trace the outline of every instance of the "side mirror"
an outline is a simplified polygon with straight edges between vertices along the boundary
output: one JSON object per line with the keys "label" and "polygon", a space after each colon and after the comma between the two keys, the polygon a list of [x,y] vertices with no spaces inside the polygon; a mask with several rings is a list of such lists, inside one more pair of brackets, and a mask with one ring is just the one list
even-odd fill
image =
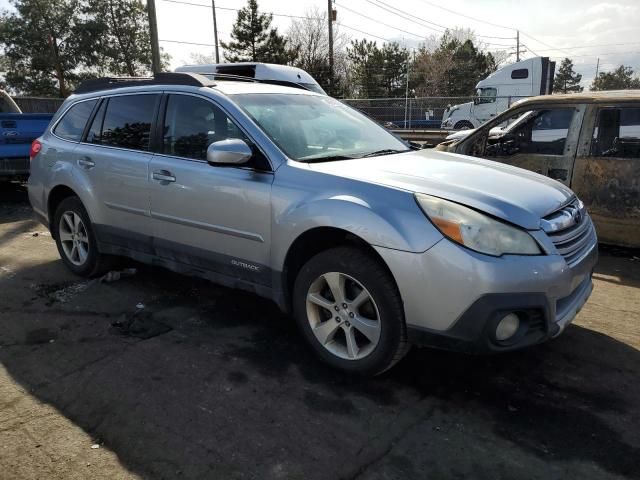
{"label": "side mirror", "polygon": [[252,150],[246,142],[240,139],[228,139],[214,142],[208,146],[206,155],[207,161],[210,165],[240,165],[245,163],[252,157]]}

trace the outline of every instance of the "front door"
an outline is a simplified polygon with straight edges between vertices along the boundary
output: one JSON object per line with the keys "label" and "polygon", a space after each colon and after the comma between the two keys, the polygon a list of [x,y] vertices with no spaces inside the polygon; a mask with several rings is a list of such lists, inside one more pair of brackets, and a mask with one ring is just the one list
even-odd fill
{"label": "front door", "polygon": [[271,282],[269,263],[271,227],[271,188],[273,176],[266,160],[258,150],[254,148],[254,156],[246,166],[212,166],[206,162],[206,149],[212,142],[232,138],[239,138],[252,143],[222,109],[205,97],[178,93],[168,95],[162,121],[162,153],[154,156],[150,164],[151,186],[151,214],[154,226],[154,248],[157,255],[167,260],[184,266],[188,265],[230,278],[243,280],[268,286]]}
{"label": "front door", "polygon": [[600,241],[613,244],[640,247],[640,107],[632,105],[611,105],[594,108],[585,125],[583,136],[592,141],[583,143],[578,153],[572,187],[587,206],[595,223],[598,236]]}
{"label": "front door", "polygon": [[504,119],[505,129],[499,134],[489,135],[479,156],[530,170],[555,179],[566,185],[570,184],[577,144],[583,112],[583,107],[550,107],[537,109],[515,111],[511,118]]}

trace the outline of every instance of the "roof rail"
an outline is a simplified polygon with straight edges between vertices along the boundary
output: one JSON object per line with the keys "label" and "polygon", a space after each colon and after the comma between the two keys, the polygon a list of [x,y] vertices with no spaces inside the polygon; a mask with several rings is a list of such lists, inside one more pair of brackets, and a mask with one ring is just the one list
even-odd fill
{"label": "roof rail", "polygon": [[152,77],[105,77],[83,81],[75,90],[76,94],[86,93],[95,91],[134,86],[161,85],[180,85],[201,87],[214,86],[215,82],[200,74],[187,72],[181,72],[177,73],[173,72],[167,73],[157,73]]}

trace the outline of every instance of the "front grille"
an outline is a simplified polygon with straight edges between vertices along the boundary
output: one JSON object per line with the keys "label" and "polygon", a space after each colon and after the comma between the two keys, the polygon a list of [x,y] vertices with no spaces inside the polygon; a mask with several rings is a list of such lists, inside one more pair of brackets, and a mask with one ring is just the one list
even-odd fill
{"label": "front grille", "polygon": [[586,210],[583,205],[579,200],[575,201],[559,210],[547,216],[543,221],[543,228],[554,244],[559,254],[563,256],[569,266],[573,266],[578,263],[594,246],[597,241],[594,226]]}

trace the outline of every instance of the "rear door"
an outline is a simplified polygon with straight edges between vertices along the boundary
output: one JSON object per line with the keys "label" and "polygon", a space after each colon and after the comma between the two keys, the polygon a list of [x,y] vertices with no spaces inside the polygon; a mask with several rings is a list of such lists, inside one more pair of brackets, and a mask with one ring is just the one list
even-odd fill
{"label": "rear door", "polygon": [[150,151],[151,129],[161,97],[160,93],[140,93],[105,97],[94,115],[84,141],[75,150],[76,170],[81,179],[92,187],[96,201],[93,221],[96,226],[101,242],[116,246],[123,246],[133,250],[149,252],[152,232],[149,204],[149,165],[152,155]]}
{"label": "rear door", "polygon": [[176,264],[187,265],[235,279],[239,278],[253,283],[271,285],[271,273],[268,267],[270,250],[271,222],[271,185],[274,178],[266,159],[256,147],[250,164],[243,166],[212,166],[206,162],[206,149],[212,142],[232,138],[241,138],[251,145],[251,141],[220,107],[207,98],[191,94],[170,93],[166,97],[160,124],[162,151],[151,160],[151,211],[156,239],[154,245],[157,255]]}
{"label": "rear door", "polygon": [[583,139],[576,161],[576,167],[572,187],[587,206],[596,224],[599,239],[603,242],[636,247],[640,247],[640,105],[636,104],[593,106],[582,133]]}

